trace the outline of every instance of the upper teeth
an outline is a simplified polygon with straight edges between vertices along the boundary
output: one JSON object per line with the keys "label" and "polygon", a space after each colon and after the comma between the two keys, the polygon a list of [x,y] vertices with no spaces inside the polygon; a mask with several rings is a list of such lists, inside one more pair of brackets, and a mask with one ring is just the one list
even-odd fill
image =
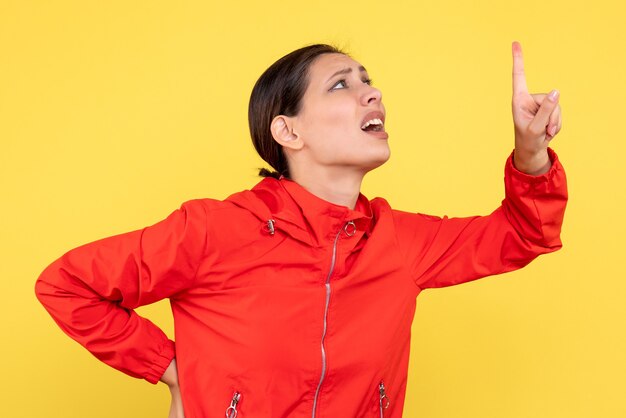
{"label": "upper teeth", "polygon": [[370,125],[375,124],[379,125],[383,125],[383,124],[382,120],[376,118],[368,121],[363,125],[361,129],[364,129]]}

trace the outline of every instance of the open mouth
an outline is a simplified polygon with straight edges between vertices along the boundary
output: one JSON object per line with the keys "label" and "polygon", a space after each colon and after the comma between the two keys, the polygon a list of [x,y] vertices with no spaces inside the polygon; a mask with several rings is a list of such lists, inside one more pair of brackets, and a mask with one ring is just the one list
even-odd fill
{"label": "open mouth", "polygon": [[377,118],[369,120],[362,125],[361,129],[367,132],[373,131],[374,132],[380,132],[384,131],[384,124],[382,120]]}

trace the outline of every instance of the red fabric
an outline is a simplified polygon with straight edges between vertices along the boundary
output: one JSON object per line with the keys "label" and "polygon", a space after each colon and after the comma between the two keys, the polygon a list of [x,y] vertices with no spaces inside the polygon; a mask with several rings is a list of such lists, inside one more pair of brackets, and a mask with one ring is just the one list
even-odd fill
{"label": "red fabric", "polygon": [[[438,217],[395,210],[381,197],[370,201],[361,193],[355,210],[324,201],[289,179],[265,178],[251,189],[233,194],[224,200],[200,199],[188,201],[162,221],[142,229],[98,240],[71,250],[47,267],[36,282],[36,295],[64,331],[106,363],[130,375],[156,383],[175,354],[184,406],[187,418],[222,417],[236,390],[242,395],[237,406],[239,418],[311,417],[315,403],[315,417],[380,417],[380,385],[383,381],[389,402],[383,417],[401,417],[405,397],[411,325],[417,296],[422,289],[454,285],[520,268],[541,254],[561,249],[560,232],[567,199],[566,173],[553,150],[549,149],[552,166],[546,174],[533,177],[516,170],[510,155],[505,166],[505,197],[500,207],[487,216],[460,218]],[[133,308],[170,297],[175,322],[176,346],[154,324],[134,313]]]}

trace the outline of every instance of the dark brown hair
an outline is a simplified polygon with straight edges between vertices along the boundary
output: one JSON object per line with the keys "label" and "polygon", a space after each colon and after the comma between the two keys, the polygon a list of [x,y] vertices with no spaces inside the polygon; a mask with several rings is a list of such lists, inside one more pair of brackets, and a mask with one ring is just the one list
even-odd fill
{"label": "dark brown hair", "polygon": [[309,82],[309,68],[316,58],[322,54],[335,53],[348,54],[337,47],[325,44],[313,44],[298,49],[284,56],[271,65],[260,77],[254,85],[250,98],[248,112],[249,127],[253,143],[257,153],[276,171],[271,171],[265,168],[259,170],[259,176],[279,178],[282,174],[285,178],[290,178],[287,160],[281,145],[273,139],[270,128],[271,121],[278,115],[293,116],[298,114],[301,109],[301,101]]}

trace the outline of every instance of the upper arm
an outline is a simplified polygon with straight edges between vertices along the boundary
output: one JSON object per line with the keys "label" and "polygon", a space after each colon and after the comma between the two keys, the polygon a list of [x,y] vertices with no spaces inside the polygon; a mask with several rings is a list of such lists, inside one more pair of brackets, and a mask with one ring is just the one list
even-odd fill
{"label": "upper arm", "polygon": [[118,302],[122,307],[131,308],[148,304],[167,297],[190,286],[194,280],[196,271],[203,258],[207,245],[207,213],[204,204],[199,200],[192,200],[184,203],[164,219],[152,225],[136,230],[100,239],[77,247],[67,252],[48,266],[41,274],[37,282],[38,295],[41,295],[44,303],[51,287],[58,293],[72,294],[76,297],[102,299]]}

